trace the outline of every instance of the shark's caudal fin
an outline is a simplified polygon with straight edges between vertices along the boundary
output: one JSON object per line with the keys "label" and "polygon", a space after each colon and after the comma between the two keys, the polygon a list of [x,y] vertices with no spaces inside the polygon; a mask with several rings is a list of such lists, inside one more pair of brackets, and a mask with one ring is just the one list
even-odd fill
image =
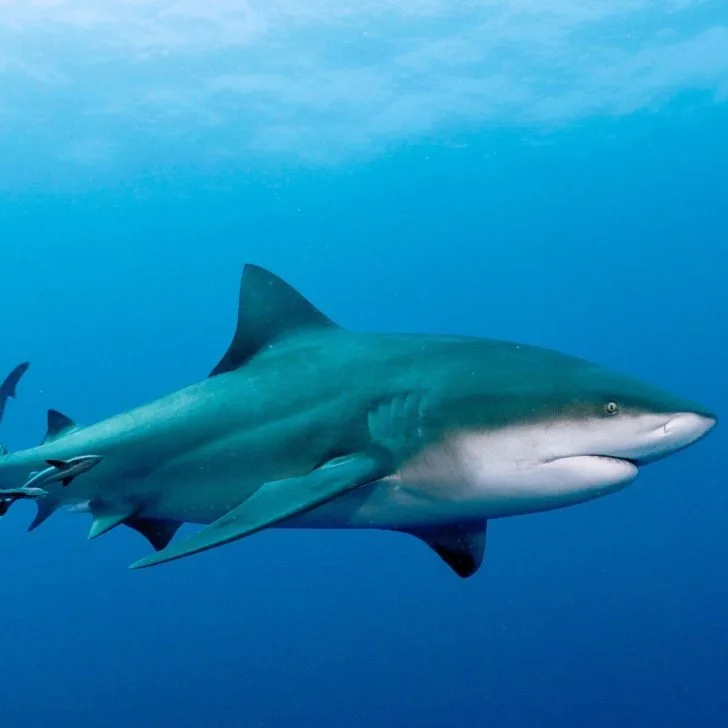
{"label": "shark's caudal fin", "polygon": [[248,263],[243,270],[240,290],[237,326],[233,340],[224,356],[209,375],[213,376],[237,369],[261,349],[275,341],[308,328],[325,327],[335,327],[335,323],[321,312],[302,295],[279,277],[260,267]]}
{"label": "shark's caudal fin", "polygon": [[16,397],[16,392],[17,386],[20,380],[29,367],[29,362],[23,362],[14,368],[6,377],[0,386],[0,421],[2,421],[6,405],[8,399]]}
{"label": "shark's caudal fin", "polygon": [[46,497],[40,498],[35,501],[37,510],[34,518],[28,527],[28,532],[31,532],[44,523],[61,505],[61,501],[49,493]]}
{"label": "shark's caudal fin", "polygon": [[28,369],[30,365],[29,362],[23,362],[15,367],[7,376],[0,386],[0,399],[15,398],[17,385],[24,374]]}
{"label": "shark's caudal fin", "polygon": [[482,564],[485,548],[487,521],[482,524],[454,524],[431,530],[421,531],[411,530],[406,532],[420,539],[436,552],[451,569],[460,577],[466,578],[475,574]]}

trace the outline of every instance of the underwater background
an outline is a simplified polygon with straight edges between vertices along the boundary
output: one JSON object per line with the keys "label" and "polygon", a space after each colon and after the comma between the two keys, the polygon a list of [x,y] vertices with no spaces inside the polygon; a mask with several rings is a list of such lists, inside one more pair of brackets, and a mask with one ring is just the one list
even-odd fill
{"label": "underwater background", "polygon": [[[728,8],[722,0],[500,2],[272,0],[265,2],[0,0],[0,377],[24,359],[32,363],[0,425],[0,440],[12,450],[40,442],[49,406],[87,424],[202,379],[225,351],[233,329],[242,263],[257,262],[288,280],[338,323],[355,329],[440,332],[501,338],[548,346],[630,373],[705,404],[725,419],[728,401]],[[59,514],[33,534],[25,534],[34,506],[21,502],[0,522],[0,726],[23,728],[53,726],[228,726],[573,727],[728,726],[728,447],[723,423],[702,443],[645,469],[627,490],[582,506],[491,522],[485,564],[475,577],[461,581],[419,541],[393,533],[274,531],[156,569],[132,572],[126,566],[150,551],[141,536],[119,529],[89,544],[87,516]]]}

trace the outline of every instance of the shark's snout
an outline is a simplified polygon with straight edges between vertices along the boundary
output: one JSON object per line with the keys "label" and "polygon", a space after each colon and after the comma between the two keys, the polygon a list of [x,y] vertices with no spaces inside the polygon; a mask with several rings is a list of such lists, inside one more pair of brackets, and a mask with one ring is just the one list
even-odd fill
{"label": "shark's snout", "polygon": [[640,453],[635,459],[640,464],[646,464],[661,459],[690,446],[707,435],[717,422],[717,418],[713,415],[691,412],[679,412],[672,415],[657,430],[652,438],[652,444],[644,453]]}
{"label": "shark's snout", "polygon": [[686,445],[692,444],[704,436],[714,427],[718,419],[714,416],[705,415],[692,412],[685,412],[674,415],[664,426],[663,430],[665,435],[676,442]]}

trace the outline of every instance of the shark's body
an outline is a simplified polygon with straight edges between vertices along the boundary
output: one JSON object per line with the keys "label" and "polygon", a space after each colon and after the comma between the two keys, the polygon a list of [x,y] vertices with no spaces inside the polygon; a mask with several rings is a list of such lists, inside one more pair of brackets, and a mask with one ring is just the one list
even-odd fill
{"label": "shark's body", "polygon": [[[49,435],[43,445],[0,458],[0,486],[17,489],[40,464],[91,455],[101,460],[66,488],[55,482],[44,486],[49,494],[38,499],[37,526],[60,505],[87,503],[94,517],[92,537],[123,523],[143,533],[162,552],[139,563],[143,567],[210,548],[270,526],[330,528],[377,528],[410,532],[426,541],[462,576],[475,572],[480,562],[487,519],[530,513],[586,501],[622,488],[635,478],[638,465],[692,444],[714,425],[714,416],[698,406],[582,360],[544,349],[497,341],[438,336],[353,333],[339,328],[287,285],[262,269],[249,266],[244,273],[238,328],[232,345],[210,378],[151,403],[82,429],[56,412],[49,420]],[[212,524],[180,545],[166,546],[182,522]]]}

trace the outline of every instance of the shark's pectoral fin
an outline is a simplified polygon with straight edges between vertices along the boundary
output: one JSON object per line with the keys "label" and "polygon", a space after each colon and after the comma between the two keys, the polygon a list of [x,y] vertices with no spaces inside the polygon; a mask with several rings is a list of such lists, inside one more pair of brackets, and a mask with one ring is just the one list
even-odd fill
{"label": "shark's pectoral fin", "polygon": [[124,521],[124,525],[133,529],[145,537],[156,551],[161,551],[166,547],[182,524],[181,522],[161,519],[140,517],[134,516]]}
{"label": "shark's pectoral fin", "polygon": [[237,540],[305,511],[309,510],[350,490],[389,475],[391,471],[390,459],[381,453],[346,456],[334,459],[306,475],[265,483],[246,501],[188,539],[134,563],[130,568],[142,568],[174,560]]}
{"label": "shark's pectoral fin", "polygon": [[433,530],[421,531],[409,530],[408,533],[420,539],[433,549],[458,576],[466,578],[475,574],[481,565],[484,557],[487,521],[481,524],[457,524],[445,526]]}

